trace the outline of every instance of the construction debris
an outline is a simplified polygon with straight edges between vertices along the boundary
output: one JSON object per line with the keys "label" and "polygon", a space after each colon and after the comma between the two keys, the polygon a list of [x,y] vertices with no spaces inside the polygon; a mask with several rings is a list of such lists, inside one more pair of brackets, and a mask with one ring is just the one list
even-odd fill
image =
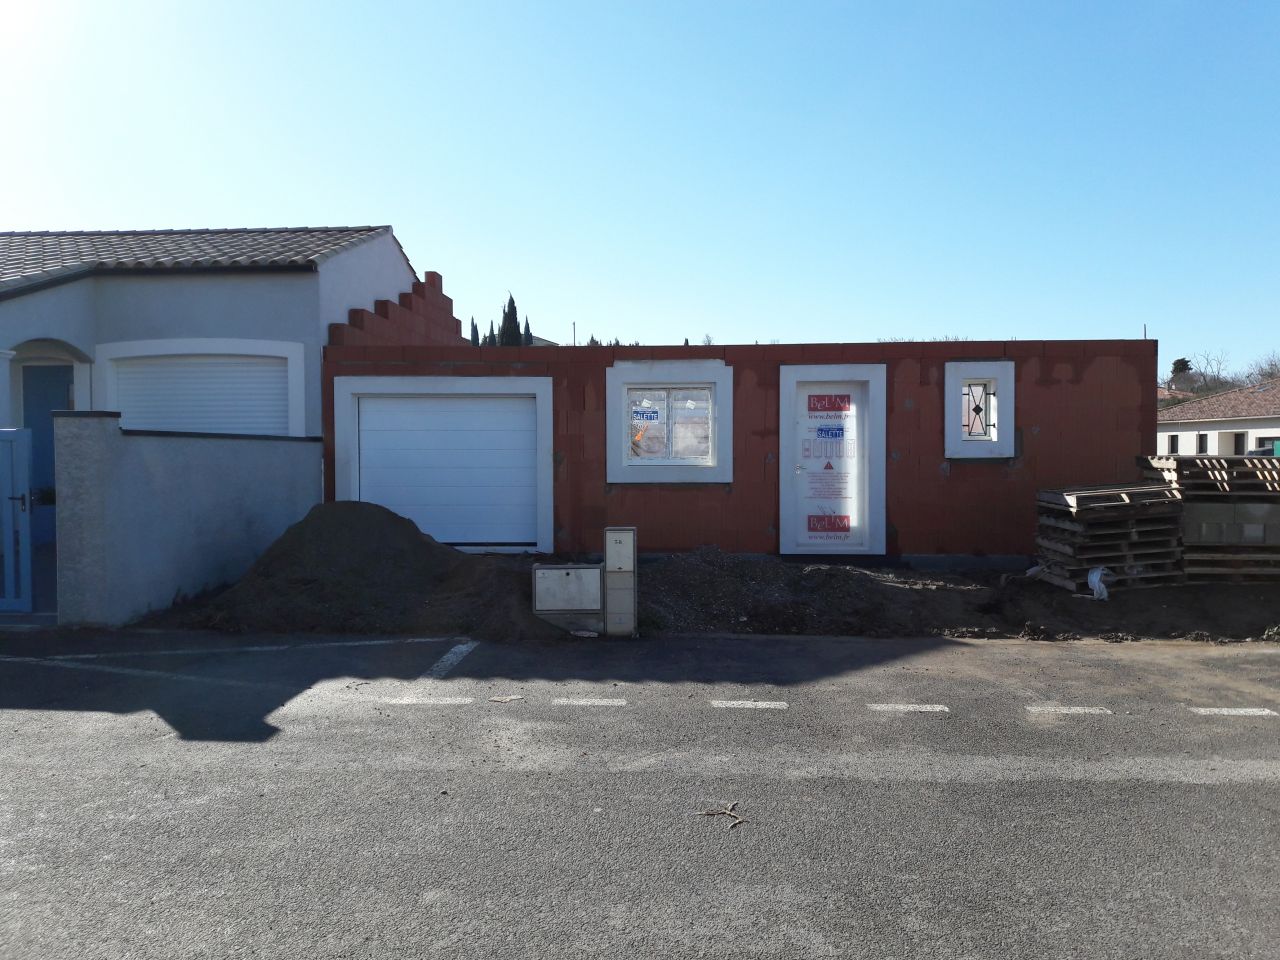
{"label": "construction debris", "polygon": [[1149,457],[1144,464],[1148,476],[1159,477],[1178,493],[1183,502],[1183,564],[1189,582],[1280,581],[1280,457]]}
{"label": "construction debris", "polygon": [[1038,495],[1037,578],[1077,592],[1088,592],[1098,599],[1106,599],[1109,590],[1183,582],[1181,530],[1182,503],[1178,491],[1164,481],[1040,491]]}

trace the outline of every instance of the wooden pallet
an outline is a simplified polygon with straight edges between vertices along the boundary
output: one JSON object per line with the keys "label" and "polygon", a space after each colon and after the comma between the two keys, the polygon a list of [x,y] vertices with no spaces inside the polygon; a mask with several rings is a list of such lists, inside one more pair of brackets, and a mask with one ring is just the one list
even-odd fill
{"label": "wooden pallet", "polygon": [[1154,516],[1140,516],[1129,518],[1108,516],[1105,520],[1091,517],[1088,522],[1048,512],[1040,512],[1038,519],[1041,528],[1048,527],[1077,533],[1102,534],[1118,537],[1128,535],[1130,539],[1136,539],[1148,533],[1159,534],[1171,530],[1175,534],[1181,530],[1180,507],[1166,514],[1162,512]]}
{"label": "wooden pallet", "polygon": [[1177,490],[1163,481],[1131,484],[1114,484],[1039,491],[1037,495],[1038,506],[1067,511],[1075,516],[1085,512],[1104,511],[1109,513],[1146,515],[1158,505],[1177,503],[1181,500]]}
{"label": "wooden pallet", "polygon": [[1241,494],[1263,496],[1280,496],[1280,457],[1248,457],[1178,456],[1139,458],[1145,474],[1154,479],[1162,479],[1183,493],[1185,499],[1204,496]]}

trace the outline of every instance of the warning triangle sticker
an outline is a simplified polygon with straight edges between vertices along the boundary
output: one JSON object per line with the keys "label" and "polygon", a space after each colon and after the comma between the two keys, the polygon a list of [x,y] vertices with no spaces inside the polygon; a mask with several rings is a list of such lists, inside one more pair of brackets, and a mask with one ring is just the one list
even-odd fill
{"label": "warning triangle sticker", "polygon": [[834,469],[832,464],[829,460],[823,469],[826,470],[832,470]]}

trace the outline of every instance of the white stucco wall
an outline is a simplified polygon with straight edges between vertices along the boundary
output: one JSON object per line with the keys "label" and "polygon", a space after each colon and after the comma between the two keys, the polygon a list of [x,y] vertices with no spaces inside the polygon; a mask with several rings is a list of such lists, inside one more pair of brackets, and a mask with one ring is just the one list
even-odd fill
{"label": "white stucco wall", "polygon": [[60,623],[118,625],[172,604],[176,598],[237,580],[268,546],[321,499],[321,445],[318,441],[124,434],[115,415],[55,416],[56,486],[58,490],[58,614]]}
{"label": "white stucco wall", "polygon": [[203,338],[256,339],[302,343],[304,352],[305,434],[317,437],[321,431],[320,370],[322,341],[316,321],[318,310],[318,275],[312,271],[271,273],[177,274],[170,276],[114,276],[97,278],[98,289],[94,302],[97,343],[162,339]]}
{"label": "white stucco wall", "polygon": [[87,278],[0,301],[0,350],[11,350],[28,340],[45,338],[64,341],[91,358],[95,342],[94,311],[95,279]]}
{"label": "white stucco wall", "polygon": [[365,242],[323,262],[319,272],[319,318],[321,343],[327,343],[329,323],[346,323],[350,309],[359,308],[372,310],[375,301],[382,298],[396,302],[401,293],[409,292],[416,278],[398,243],[392,235],[386,234]]}
{"label": "white stucco wall", "polygon": [[1170,421],[1157,423],[1157,454],[1163,456],[1169,453],[1169,435],[1179,436],[1179,455],[1196,455],[1196,436],[1201,433],[1207,434],[1208,442],[1207,455],[1233,455],[1232,435],[1237,432],[1244,432],[1248,434],[1246,449],[1258,448],[1262,437],[1280,438],[1280,417],[1202,421]]}

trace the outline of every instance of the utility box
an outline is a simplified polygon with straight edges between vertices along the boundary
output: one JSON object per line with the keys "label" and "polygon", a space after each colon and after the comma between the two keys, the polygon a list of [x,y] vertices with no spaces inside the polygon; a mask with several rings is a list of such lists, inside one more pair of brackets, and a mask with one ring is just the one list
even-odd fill
{"label": "utility box", "polygon": [[567,630],[599,633],[603,631],[602,570],[599,565],[548,565],[536,564],[533,569],[533,598],[535,615]]}
{"label": "utility box", "polygon": [[605,597],[604,609],[606,634],[613,636],[634,636],[637,631],[637,533],[635,527],[610,527],[605,529],[604,557]]}

